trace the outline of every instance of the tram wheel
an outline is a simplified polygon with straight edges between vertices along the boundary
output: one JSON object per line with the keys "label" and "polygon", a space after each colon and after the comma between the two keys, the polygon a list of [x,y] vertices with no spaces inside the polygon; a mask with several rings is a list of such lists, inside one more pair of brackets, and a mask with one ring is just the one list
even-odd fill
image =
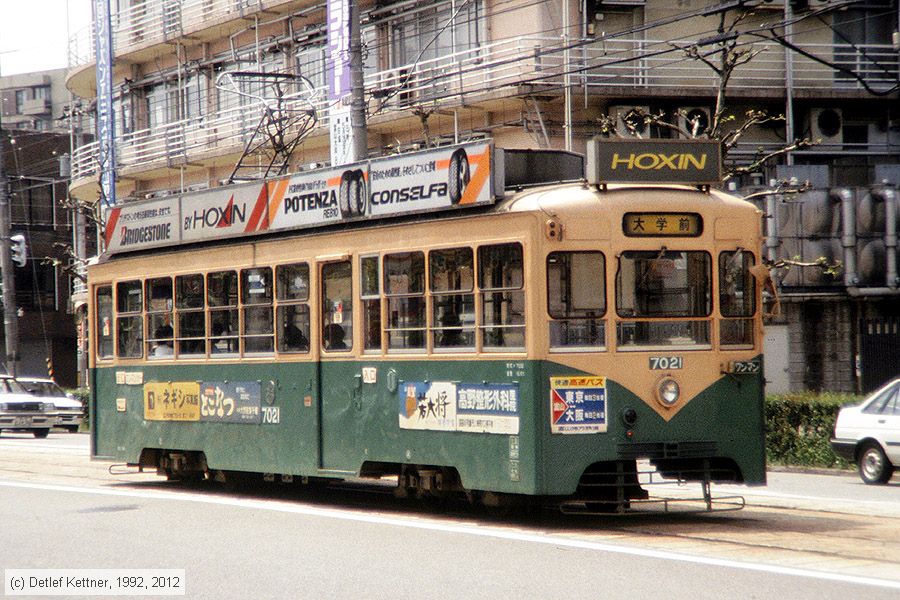
{"label": "tram wheel", "polygon": [[464,149],[460,148],[452,154],[449,165],[448,194],[452,205],[458,204],[461,200],[466,186],[470,180],[470,169],[467,155]]}

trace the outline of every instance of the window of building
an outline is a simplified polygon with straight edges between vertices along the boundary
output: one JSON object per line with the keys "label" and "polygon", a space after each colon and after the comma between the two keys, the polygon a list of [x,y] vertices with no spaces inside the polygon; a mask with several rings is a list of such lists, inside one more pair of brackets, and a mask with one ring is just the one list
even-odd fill
{"label": "window of building", "polygon": [[29,95],[28,90],[20,89],[22,90],[16,90],[15,95],[15,111],[18,115],[23,113],[25,103],[29,100]]}
{"label": "window of building", "polygon": [[606,311],[605,259],[602,253],[591,251],[553,252],[547,257],[547,282],[550,343],[552,348],[574,348],[595,349],[605,346],[605,322],[602,318]]}
{"label": "window of building", "polygon": [[33,93],[36,100],[51,100],[51,86],[38,86],[33,89]]}
{"label": "window of building", "polygon": [[458,350],[475,350],[474,254],[471,248],[454,248],[433,251],[429,252],[430,284],[432,303],[431,335],[434,351],[439,352]]}
{"label": "window of building", "polygon": [[305,263],[281,265],[276,267],[276,290],[278,303],[277,310],[278,352],[308,352],[310,347],[309,277],[309,266]]}
{"label": "window of building", "polygon": [[114,355],[113,312],[113,295],[111,286],[98,287],[96,294],[96,313],[95,317],[96,323],[96,353],[98,358],[112,358]]}
{"label": "window of building", "polygon": [[382,326],[381,305],[380,269],[378,256],[365,256],[360,259],[360,285],[363,314],[363,345],[365,351],[380,351],[382,342],[381,331]]}
{"label": "window of building", "polygon": [[304,45],[297,49],[295,63],[298,74],[307,78],[315,88],[323,88],[327,85],[326,74],[326,50],[324,42],[317,42]]}
{"label": "window of building", "polygon": [[138,280],[117,283],[116,289],[116,303],[117,313],[116,318],[117,356],[121,358],[140,358],[143,354],[143,321],[142,310],[143,306],[142,295],[142,282]]}
{"label": "window of building", "polygon": [[321,270],[322,288],[322,347],[327,352],[337,352],[350,350],[353,344],[352,293],[352,271],[351,262],[347,260],[323,265]]}
{"label": "window of building", "polygon": [[241,298],[243,350],[245,354],[262,353],[269,353],[274,351],[273,302],[272,269],[268,267],[262,267],[241,270]]}
{"label": "window of building", "polygon": [[722,346],[739,345],[752,345],[754,341],[753,315],[756,311],[756,295],[755,280],[750,271],[755,259],[751,253],[739,250],[720,253],[719,259],[719,306],[723,318],[720,325],[720,342]]}
{"label": "window of building", "polygon": [[146,353],[148,357],[170,357],[174,355],[173,303],[173,287],[171,277],[147,279],[145,285],[146,312],[148,337],[146,341],[147,347]]}
{"label": "window of building", "polygon": [[384,259],[384,287],[388,320],[385,330],[387,337],[387,345],[389,350],[425,349],[426,308],[425,291],[425,259],[423,251],[386,255]]}
{"label": "window of building", "polygon": [[206,355],[206,316],[204,310],[204,279],[202,274],[178,275],[175,280],[176,337],[178,356],[189,356]]}
{"label": "window of building", "polygon": [[480,327],[483,349],[490,350],[523,349],[525,344],[525,298],[523,289],[524,275],[522,246],[518,243],[481,246],[478,251],[479,286],[481,290],[482,316],[483,321]]}
{"label": "window of building", "polygon": [[214,355],[219,354],[235,354],[239,352],[238,284],[237,273],[233,271],[212,272],[207,275],[207,303],[209,310],[210,342],[210,353]]}
{"label": "window of building", "polygon": [[704,346],[710,344],[709,320],[701,317],[708,317],[711,312],[711,260],[708,253],[697,251],[626,251],[620,255],[616,283],[616,308],[618,316],[624,318],[617,324],[617,344],[621,350],[632,346]]}

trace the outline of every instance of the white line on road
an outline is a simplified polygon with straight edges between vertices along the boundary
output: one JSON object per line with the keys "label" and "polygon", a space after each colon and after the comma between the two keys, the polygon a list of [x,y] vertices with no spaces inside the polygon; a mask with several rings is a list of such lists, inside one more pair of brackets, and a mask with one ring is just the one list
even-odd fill
{"label": "white line on road", "polygon": [[627,555],[767,573],[900,590],[900,581],[895,581],[781,566],[681,554],[672,552],[580,540],[550,535],[540,535],[516,532],[488,526],[475,527],[467,525],[451,524],[399,518],[359,514],[344,510],[301,506],[281,502],[218,497],[186,492],[173,492],[118,490],[7,481],[0,480],[0,487],[22,488],[97,495],[165,500],[189,501],[258,510],[265,510],[334,519],[492,538]]}

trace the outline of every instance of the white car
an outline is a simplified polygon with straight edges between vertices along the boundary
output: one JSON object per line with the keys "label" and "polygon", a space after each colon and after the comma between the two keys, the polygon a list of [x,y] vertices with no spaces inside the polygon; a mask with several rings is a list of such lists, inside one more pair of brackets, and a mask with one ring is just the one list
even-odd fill
{"label": "white car", "polygon": [[56,426],[66,429],[71,432],[77,432],[84,418],[84,408],[81,402],[65,392],[62,388],[51,379],[30,377],[17,377],[16,380],[33,396],[37,397],[46,402],[52,402],[55,406],[58,418]]}
{"label": "white car", "polygon": [[0,431],[6,430],[31,432],[37,438],[46,438],[51,428],[56,425],[58,419],[54,403],[29,394],[21,384],[9,375],[0,375]]}
{"label": "white car", "polygon": [[835,427],[834,436],[830,441],[831,446],[836,453],[850,461],[858,462],[861,479],[868,484],[886,484],[891,478],[896,466],[900,466],[900,378],[896,378],[873,393],[860,404],[844,407],[839,412]]}

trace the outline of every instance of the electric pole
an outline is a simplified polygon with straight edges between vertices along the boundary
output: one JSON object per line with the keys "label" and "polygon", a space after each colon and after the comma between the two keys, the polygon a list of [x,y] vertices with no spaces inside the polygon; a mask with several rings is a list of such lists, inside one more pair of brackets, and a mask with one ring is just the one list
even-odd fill
{"label": "electric pole", "polygon": [[349,42],[350,96],[350,121],[352,133],[352,162],[364,161],[368,157],[367,144],[366,104],[364,93],[364,81],[359,0],[349,0]]}
{"label": "electric pole", "polygon": [[0,270],[2,274],[3,315],[5,343],[5,360],[7,371],[10,375],[16,376],[18,355],[18,319],[15,295],[14,269],[11,258],[10,229],[10,209],[7,177],[5,171],[5,157],[4,146],[6,136],[2,128],[2,121],[0,121]]}

